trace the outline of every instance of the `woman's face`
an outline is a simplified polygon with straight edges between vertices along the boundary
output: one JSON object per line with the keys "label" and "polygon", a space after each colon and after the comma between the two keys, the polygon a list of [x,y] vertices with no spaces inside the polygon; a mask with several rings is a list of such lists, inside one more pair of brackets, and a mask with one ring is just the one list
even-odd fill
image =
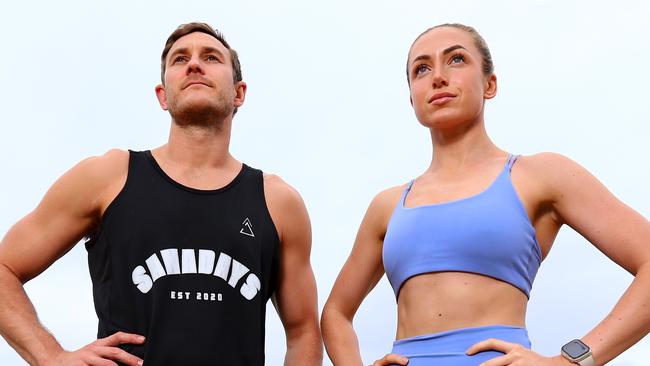
{"label": "woman's face", "polygon": [[496,93],[496,79],[495,75],[485,76],[482,69],[482,57],[470,33],[460,29],[448,27],[435,28],[423,35],[414,43],[409,53],[408,66],[411,102],[420,123],[427,127],[442,130],[482,120],[484,100],[492,98]]}

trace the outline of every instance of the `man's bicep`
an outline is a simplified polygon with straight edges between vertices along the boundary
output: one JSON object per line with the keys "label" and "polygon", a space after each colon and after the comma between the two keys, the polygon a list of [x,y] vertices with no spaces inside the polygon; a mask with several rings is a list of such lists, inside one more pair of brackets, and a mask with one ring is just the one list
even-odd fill
{"label": "man's bicep", "polygon": [[317,303],[316,284],[310,261],[311,247],[311,225],[305,205],[296,191],[285,192],[282,214],[278,218],[278,228],[281,233],[279,270],[277,287],[275,292],[274,303],[288,335],[293,328],[298,328],[307,323],[317,323]]}
{"label": "man's bicep", "polygon": [[69,250],[85,235],[90,231],[97,221],[100,190],[101,185],[94,181],[93,175],[86,163],[82,162],[67,172],[53,184],[37,207],[14,225],[10,229],[0,243],[0,263],[9,269],[24,283],[40,273]]}
{"label": "man's bicep", "polygon": [[292,268],[286,267],[285,275],[280,277],[274,297],[274,304],[289,338],[291,337],[293,331],[297,332],[304,326],[313,326],[318,322],[316,285],[314,275],[310,264],[308,263],[297,263]]}

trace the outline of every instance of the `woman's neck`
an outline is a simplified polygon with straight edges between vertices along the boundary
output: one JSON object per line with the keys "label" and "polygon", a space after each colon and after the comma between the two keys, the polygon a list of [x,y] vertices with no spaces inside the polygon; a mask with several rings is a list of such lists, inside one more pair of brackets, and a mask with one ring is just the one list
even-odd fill
{"label": "woman's neck", "polygon": [[498,148],[488,136],[483,121],[477,123],[460,127],[455,129],[443,130],[437,130],[431,129],[432,153],[431,163],[427,171],[431,172],[438,171],[454,171],[468,168],[488,159],[500,157],[504,154],[504,151]]}

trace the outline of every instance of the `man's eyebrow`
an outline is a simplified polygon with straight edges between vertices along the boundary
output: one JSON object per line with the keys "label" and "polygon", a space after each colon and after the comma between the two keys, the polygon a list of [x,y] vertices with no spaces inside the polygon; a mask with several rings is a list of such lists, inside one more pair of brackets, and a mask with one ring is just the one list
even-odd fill
{"label": "man's eyebrow", "polygon": [[220,49],[213,47],[209,46],[202,48],[202,53],[215,53],[221,56],[224,56],[224,54]]}
{"label": "man's eyebrow", "polygon": [[175,55],[180,53],[181,54],[187,53],[187,50],[189,50],[185,47],[181,47],[179,48],[178,48],[169,53],[168,58],[169,59],[170,59]]}
{"label": "man's eyebrow", "polygon": [[[202,48],[201,53],[205,54],[206,53],[215,53],[223,57],[225,57],[224,56],[223,52],[219,49],[215,47],[209,46]],[[178,54],[185,54],[189,52],[189,49],[186,47],[179,47],[172,52],[168,55],[168,59],[170,59],[174,56]]]}

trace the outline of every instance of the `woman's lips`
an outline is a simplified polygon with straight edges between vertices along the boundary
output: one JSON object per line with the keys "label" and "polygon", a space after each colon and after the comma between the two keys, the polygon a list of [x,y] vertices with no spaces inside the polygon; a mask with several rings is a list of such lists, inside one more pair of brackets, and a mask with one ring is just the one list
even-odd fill
{"label": "woman's lips", "polygon": [[457,96],[453,94],[448,92],[441,92],[443,93],[438,93],[433,95],[429,100],[429,103],[435,105],[443,105],[454,99]]}
{"label": "woman's lips", "polygon": [[431,102],[431,104],[436,105],[443,105],[455,98],[453,97],[442,97],[434,99]]}

